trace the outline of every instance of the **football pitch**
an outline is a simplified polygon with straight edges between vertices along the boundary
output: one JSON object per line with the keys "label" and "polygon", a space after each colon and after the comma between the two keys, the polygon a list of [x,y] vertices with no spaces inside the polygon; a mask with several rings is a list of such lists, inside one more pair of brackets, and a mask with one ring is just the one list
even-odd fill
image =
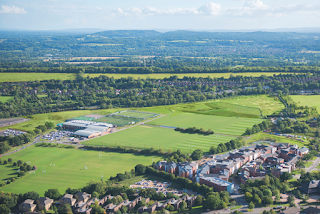
{"label": "football pitch", "polygon": [[147,118],[157,115],[153,113],[143,112],[136,111],[132,111],[128,110],[130,111],[123,111],[115,114],[116,116],[131,117],[144,119],[142,118]]}
{"label": "football pitch", "polygon": [[[143,164],[148,165],[152,164],[152,158],[156,161],[160,160],[160,157],[145,156],[123,153],[101,152],[102,156],[99,158],[99,151],[84,151],[80,149],[69,149],[53,147],[38,147],[32,146],[9,156],[2,157],[2,160],[12,158],[14,162],[21,160],[24,162],[30,161],[32,166],[36,165],[38,169],[35,174],[30,174],[27,172],[25,177],[19,178],[15,181],[5,186],[0,188],[0,191],[18,193],[24,193],[30,191],[36,191],[43,197],[44,192],[50,188],[57,188],[62,195],[68,187],[75,188],[82,188],[91,180],[100,181],[102,175],[106,181],[111,176],[115,176],[119,173],[123,173],[132,169],[138,164]],[[13,167],[11,163],[6,165],[0,164],[0,181],[1,183],[12,177],[17,177],[16,172],[19,167]],[[41,172],[45,169],[46,173]],[[85,165],[88,168],[85,170]]]}
{"label": "football pitch", "polygon": [[105,146],[120,146],[136,148],[142,149],[147,148],[163,149],[165,152],[171,149],[174,151],[181,149],[181,151],[185,153],[189,153],[196,149],[201,149],[205,151],[209,150],[211,146],[217,146],[218,144],[227,142],[237,137],[233,136],[219,135],[208,135],[208,136],[196,134],[190,134],[177,132],[172,129],[167,128],[163,128],[151,126],[137,126],[125,130],[83,142],[82,144],[86,145]]}

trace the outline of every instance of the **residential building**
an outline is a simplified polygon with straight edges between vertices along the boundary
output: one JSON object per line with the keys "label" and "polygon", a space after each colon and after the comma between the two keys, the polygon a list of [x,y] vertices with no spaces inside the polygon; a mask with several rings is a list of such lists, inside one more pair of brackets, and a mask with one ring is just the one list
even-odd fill
{"label": "residential building", "polygon": [[36,202],[38,206],[39,211],[46,210],[44,211],[48,211],[50,208],[53,202],[53,199],[51,199],[47,197],[40,197],[40,198],[36,200]]}
{"label": "residential building", "polygon": [[37,205],[35,203],[34,205],[34,200],[28,199],[26,200],[22,203],[19,206],[19,211],[22,212],[26,212],[31,211],[32,213],[35,209]]}
{"label": "residential building", "polygon": [[71,194],[67,194],[63,196],[59,201],[59,205],[62,206],[65,204],[68,204],[72,206],[76,203],[76,199],[72,197],[74,196]]}

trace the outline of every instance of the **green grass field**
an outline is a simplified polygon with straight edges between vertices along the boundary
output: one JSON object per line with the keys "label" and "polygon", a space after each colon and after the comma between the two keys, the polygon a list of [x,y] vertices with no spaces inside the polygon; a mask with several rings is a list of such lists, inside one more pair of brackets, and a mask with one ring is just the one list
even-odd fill
{"label": "green grass field", "polygon": [[143,111],[149,111],[157,113],[165,114],[169,114],[176,111],[181,112],[186,112],[200,114],[209,115],[213,115],[231,117],[237,117],[260,118],[261,114],[265,116],[281,110],[284,108],[283,104],[278,100],[273,98],[266,95],[261,95],[257,96],[246,96],[236,97],[224,99],[220,99],[212,101],[192,103],[186,103],[174,105],[162,106],[147,108],[137,109]]}
{"label": "green grass field", "polygon": [[0,130],[2,130],[10,128],[29,131],[29,130],[33,130],[38,126],[42,124],[45,124],[45,122],[52,122],[55,124],[61,123],[70,118],[73,118],[89,114],[109,114],[121,110],[121,109],[107,109],[103,110],[93,110],[95,111],[89,110],[84,110],[70,111],[58,112],[42,114],[38,114],[32,115],[29,121],[22,123],[17,124],[10,126],[0,128]]}
{"label": "green grass field", "polygon": [[[117,153],[107,153],[103,152],[101,158],[99,158],[99,151],[83,151],[80,149],[68,149],[52,147],[38,147],[32,146],[17,153],[5,157],[6,159],[10,157],[15,161],[20,159],[25,162],[30,161],[31,165],[35,165],[38,169],[35,174],[31,174],[27,173],[25,177],[17,179],[15,182],[0,188],[0,191],[18,193],[24,193],[30,191],[35,191],[42,195],[48,188],[58,188],[61,194],[69,187],[74,188],[80,188],[86,185],[91,180],[99,181],[103,175],[105,180],[112,176],[116,176],[117,173],[123,173],[132,169],[139,163],[147,165],[151,164],[153,157],[158,161],[160,157],[145,156]],[[0,182],[16,176],[17,167],[13,167],[9,164],[5,165],[1,164],[0,167]],[[46,167],[46,173],[42,174],[42,168]],[[55,164],[55,166],[50,167],[50,164]],[[83,166],[88,166],[86,171]]]}
{"label": "green grass field", "polygon": [[[209,76],[213,78],[215,77],[217,78],[221,77],[228,78],[232,75],[235,76],[239,75],[246,76],[250,76],[257,77],[262,75],[271,76],[275,74],[277,75],[281,73],[257,72],[258,73],[252,72],[246,73],[193,73],[173,74],[169,73],[159,74],[85,74],[85,76],[96,77],[103,75],[116,78],[117,79],[130,76],[136,78],[134,79],[142,78],[144,79],[148,77],[151,78],[161,79],[176,75],[180,78],[185,76],[202,77],[207,77]],[[58,79],[63,80],[70,80],[75,79],[75,74],[71,73],[0,73],[0,82],[14,82],[42,80]]]}
{"label": "green grass field", "polygon": [[273,135],[261,132],[250,136],[250,138],[245,141],[248,143],[255,142],[260,140],[263,139],[273,139],[277,141],[275,142],[284,143],[289,143],[293,145],[298,145],[299,148],[310,145],[308,141],[303,142],[293,139],[288,138],[286,137]]}
{"label": "green grass field", "polygon": [[0,102],[4,102],[2,103],[8,102],[12,100],[13,100],[14,97],[12,96],[0,96]]}
{"label": "green grass field", "polygon": [[87,76],[93,77],[97,77],[101,75],[112,77],[119,79],[123,77],[129,77],[127,76],[133,77],[136,79],[140,78],[142,79],[151,78],[160,79],[167,78],[171,76],[178,76],[178,78],[183,78],[184,76],[197,77],[204,77],[219,78],[221,77],[228,78],[231,76],[229,75],[238,76],[238,75],[247,76],[258,77],[262,75],[271,76],[275,75],[273,74],[279,75],[280,73],[259,72],[249,72],[247,73],[188,73],[174,74],[170,73],[158,74],[84,74]]}
{"label": "green grass field", "polygon": [[232,136],[216,135],[211,135],[207,136],[195,134],[190,134],[177,132],[172,129],[155,127],[151,126],[139,126],[131,128],[125,130],[83,142],[82,144],[86,145],[105,146],[120,146],[138,148],[142,149],[154,147],[152,148],[158,149],[160,148],[167,152],[169,148],[176,152],[177,148],[182,150],[182,152],[188,153],[196,149],[201,149],[205,151],[209,150],[211,146],[215,145],[216,146],[221,143],[224,143],[236,137]]}
{"label": "green grass field", "polygon": [[223,100],[216,100],[218,101],[213,101],[196,103],[192,103],[180,104],[172,106],[171,106],[166,107],[170,109],[173,111],[185,112],[198,114],[209,115],[213,115],[229,117],[241,117],[256,118],[260,118],[261,116],[260,110],[257,108],[245,106],[243,106],[235,104],[223,102]]}
{"label": "green grass field", "polygon": [[45,80],[56,79],[56,80],[60,79],[61,80],[75,79],[75,74],[69,73],[0,73],[0,82],[14,82],[31,81],[40,80],[38,81]]}
{"label": "green grass field", "polygon": [[320,111],[320,95],[293,95],[291,96],[290,96],[294,102],[298,104],[298,106],[305,106],[316,107],[319,113]]}
{"label": "green grass field", "polygon": [[154,114],[151,114],[146,112],[130,111],[124,111],[117,113],[114,115],[119,116],[129,117],[144,118],[148,118],[154,116]]}
{"label": "green grass field", "polygon": [[161,125],[186,128],[191,127],[203,128],[206,130],[210,128],[214,133],[234,135],[241,135],[245,132],[246,128],[251,127],[255,124],[261,123],[264,120],[258,119],[247,118],[239,117],[240,118],[233,117],[229,117],[213,116],[197,114],[189,113],[184,113],[176,112],[169,115],[152,121],[147,124],[154,125]]}
{"label": "green grass field", "polygon": [[139,122],[139,119],[132,118],[120,117],[114,116],[110,116],[108,117],[104,117],[93,120],[93,121],[98,122],[103,122],[113,124],[119,126],[124,126],[132,123],[133,121],[134,123]]}
{"label": "green grass field", "polygon": [[269,115],[279,111],[283,109],[285,107],[284,106],[279,100],[274,98],[267,95],[259,95],[257,96],[244,96],[231,98],[220,100],[221,102],[234,104],[235,105],[246,106],[260,109],[261,110],[263,115]]}

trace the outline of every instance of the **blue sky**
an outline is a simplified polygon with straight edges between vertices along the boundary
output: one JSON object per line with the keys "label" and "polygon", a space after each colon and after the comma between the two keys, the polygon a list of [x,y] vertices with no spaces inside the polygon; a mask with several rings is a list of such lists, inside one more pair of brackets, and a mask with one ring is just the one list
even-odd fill
{"label": "blue sky", "polygon": [[184,29],[190,30],[247,29],[265,29],[288,28],[320,27],[320,0],[203,0],[93,0],[89,1],[83,0],[0,0],[0,28],[8,28],[32,30],[55,30],[75,28],[99,28],[108,30],[117,29],[165,29],[169,30]]}

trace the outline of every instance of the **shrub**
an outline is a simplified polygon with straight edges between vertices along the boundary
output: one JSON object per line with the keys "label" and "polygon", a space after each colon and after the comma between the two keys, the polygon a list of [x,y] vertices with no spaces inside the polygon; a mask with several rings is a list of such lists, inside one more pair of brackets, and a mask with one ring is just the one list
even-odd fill
{"label": "shrub", "polygon": [[8,162],[11,163],[12,162],[12,158],[8,158]]}
{"label": "shrub", "polygon": [[3,164],[7,164],[7,160],[4,160]]}
{"label": "shrub", "polygon": [[25,172],[24,171],[20,171],[19,173],[18,171],[18,177],[21,177],[25,176]]}

